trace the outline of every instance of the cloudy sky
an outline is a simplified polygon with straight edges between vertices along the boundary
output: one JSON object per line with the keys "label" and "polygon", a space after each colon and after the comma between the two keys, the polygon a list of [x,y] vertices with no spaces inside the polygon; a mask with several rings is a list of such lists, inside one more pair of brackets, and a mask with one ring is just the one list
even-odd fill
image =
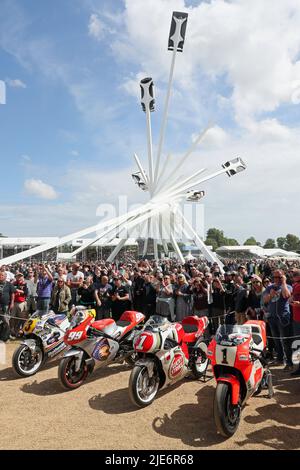
{"label": "cloudy sky", "polygon": [[300,0],[146,0],[0,0],[0,79],[6,83],[6,105],[0,105],[0,147],[1,177],[0,232],[10,236],[41,236],[62,235],[96,223],[96,207],[102,203],[116,203],[119,194],[127,194],[131,203],[143,201],[144,196],[133,183],[129,175],[135,169],[132,156],[136,151],[146,163],[145,119],[139,103],[139,80],[146,76],[152,76],[156,87],[157,111],[152,115],[154,143],[158,138],[171,55],[166,49],[172,10],[187,11],[189,15],[184,53],[178,55],[164,154],[172,153],[173,162],[188,148],[194,137],[211,121],[214,125],[183,171],[187,174],[204,167],[213,172],[225,161],[240,156],[248,163],[247,171],[231,179],[224,176],[205,184],[205,229],[213,226],[223,229],[226,234],[242,242],[252,234],[262,241],[291,232],[300,235],[300,177]]}

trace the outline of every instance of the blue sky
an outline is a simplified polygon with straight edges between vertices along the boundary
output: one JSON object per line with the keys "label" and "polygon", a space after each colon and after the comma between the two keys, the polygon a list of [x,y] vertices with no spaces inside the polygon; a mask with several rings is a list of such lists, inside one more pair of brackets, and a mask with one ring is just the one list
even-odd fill
{"label": "blue sky", "polygon": [[[244,0],[206,2],[177,0],[113,0],[1,0],[0,21],[0,79],[7,83],[7,105],[0,105],[0,157],[3,176],[0,209],[0,231],[10,236],[33,235],[62,235],[94,223],[96,207],[102,202],[115,202],[119,193],[128,194],[130,202],[139,202],[144,198],[133,184],[129,175],[135,169],[132,157],[134,151],[146,159],[146,141],[144,117],[139,102],[139,79],[151,75],[156,83],[157,109],[153,116],[153,135],[156,143],[160,124],[170,59],[166,46],[172,10],[182,9],[190,13],[184,53],[178,58],[164,153],[171,151],[176,156],[185,150],[194,136],[212,119],[215,127],[185,171],[199,168],[199,158],[204,159],[207,167],[213,169],[238,154],[247,160],[249,171],[229,184],[227,180],[207,184],[206,225],[223,228],[227,234],[243,240],[249,235],[255,235],[263,240],[269,236],[279,236],[291,231],[300,234],[300,223],[292,217],[291,204],[297,204],[295,169],[299,169],[297,147],[299,143],[299,103],[293,97],[300,87],[300,63],[299,2],[288,0],[264,18],[264,9],[269,12],[269,0],[254,0],[250,3]],[[272,216],[267,221],[261,203],[267,193],[271,199],[267,209],[272,214],[272,199],[286,216],[286,228]],[[285,195],[278,200],[277,183]],[[279,171],[283,155],[285,171]],[[223,211],[235,205],[235,213]],[[262,178],[268,173],[267,182]]]}

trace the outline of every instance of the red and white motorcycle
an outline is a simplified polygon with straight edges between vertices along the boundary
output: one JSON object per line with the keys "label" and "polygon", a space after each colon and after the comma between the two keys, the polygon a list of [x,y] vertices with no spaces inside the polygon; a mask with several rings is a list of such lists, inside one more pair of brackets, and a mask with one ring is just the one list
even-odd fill
{"label": "red and white motorcycle", "polygon": [[266,340],[266,326],[264,321],[255,320],[251,320],[242,325],[221,325],[218,329],[214,338],[209,345],[207,354],[211,361],[213,371],[217,384],[214,401],[214,418],[217,429],[223,436],[228,437],[232,436],[236,431],[238,427],[242,408],[248,399],[253,395],[258,395],[263,388],[268,389],[268,397],[273,397],[272,377],[265,358]]}
{"label": "red and white motorcycle", "polygon": [[125,361],[132,365],[136,355],[133,346],[133,340],[139,332],[140,325],[144,320],[145,316],[142,313],[134,311],[126,311],[121,315],[120,320],[116,321],[110,318],[96,321],[94,319],[93,310],[80,309],[78,306],[77,311],[73,317],[69,329],[66,333],[64,339],[65,343],[71,347],[65,354],[59,365],[58,376],[63,386],[68,389],[74,389],[79,387],[93,370],[108,364],[114,361],[121,363]]}
{"label": "red and white motorcycle", "polygon": [[152,403],[156,396],[159,390],[180,380],[189,375],[199,378],[205,375],[209,360],[206,355],[208,342],[204,337],[204,334],[209,322],[207,317],[199,318],[195,316],[186,317],[181,323],[171,323],[165,318],[154,314],[147,322],[144,329],[136,338],[134,342],[134,348],[139,357],[136,362],[132,370],[129,383],[129,391],[130,397],[134,404],[140,407],[144,407]]}

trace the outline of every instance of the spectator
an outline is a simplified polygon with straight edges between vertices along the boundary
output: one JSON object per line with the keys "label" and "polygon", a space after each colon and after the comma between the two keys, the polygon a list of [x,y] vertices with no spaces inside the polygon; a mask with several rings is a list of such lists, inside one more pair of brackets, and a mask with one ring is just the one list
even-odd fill
{"label": "spectator", "polygon": [[5,341],[9,340],[10,333],[9,322],[7,316],[8,312],[12,310],[14,306],[15,288],[11,283],[6,281],[6,274],[5,270],[0,271],[0,312],[1,318],[0,316],[0,321],[2,320],[0,331],[0,340]]}
{"label": "spectator", "polygon": [[16,275],[16,280],[13,284],[15,288],[14,306],[11,312],[12,318],[10,322],[11,338],[15,338],[19,336],[21,325],[22,327],[22,321],[16,318],[24,319],[28,317],[27,306],[26,298],[27,300],[28,291],[26,283],[24,279],[24,274],[20,273]]}
{"label": "spectator", "polygon": [[108,282],[108,277],[105,275],[103,275],[99,283],[94,284],[95,294],[96,306],[97,316],[97,320],[110,317],[111,302],[112,286]]}
{"label": "spectator", "polygon": [[274,273],[274,283],[267,287],[264,293],[264,302],[268,304],[268,311],[270,315],[269,320],[272,336],[274,337],[275,347],[277,354],[277,359],[275,363],[278,365],[283,364],[284,358],[286,363],[285,370],[290,371],[293,369],[292,356],[291,341],[290,337],[292,334],[292,321],[289,302],[289,298],[291,297],[292,287],[286,284],[286,278],[281,270],[276,270]]}
{"label": "spectator", "polygon": [[[294,281],[291,299],[291,303],[293,316],[293,336],[298,336],[298,338],[295,338],[295,343],[300,345],[300,270],[296,269],[293,274],[293,281]],[[300,376],[300,362],[298,367],[295,371],[290,374],[293,376]]]}
{"label": "spectator", "polygon": [[170,275],[158,276],[159,283],[156,288],[157,290],[157,296],[156,313],[162,316],[166,317],[171,321],[175,321],[175,304],[173,292],[174,292],[174,287],[171,283]]}
{"label": "spectator", "polygon": [[134,274],[132,285],[133,309],[141,312],[143,309],[143,304],[144,284],[144,279],[142,276],[140,271],[136,270]]}
{"label": "spectator", "polygon": [[246,316],[245,312],[247,308],[247,298],[248,292],[243,282],[243,278],[238,274],[234,276],[235,288],[233,296],[234,297],[235,317],[236,323],[240,325],[244,324],[246,321]]}
{"label": "spectator", "polygon": [[84,275],[83,274],[79,269],[79,264],[75,262],[72,266],[72,270],[71,272],[67,274],[67,284],[70,288],[71,292],[71,298],[70,307],[71,305],[75,305],[77,304],[78,296],[78,290],[80,286],[81,286],[84,279]]}
{"label": "spectator", "polygon": [[151,277],[149,273],[144,273],[143,276],[144,281],[143,290],[142,311],[145,315],[147,320],[151,315],[154,315],[156,311],[156,291],[155,287],[151,281]]}
{"label": "spectator", "polygon": [[8,269],[8,267],[3,265],[0,270],[6,274],[6,282],[13,282],[15,281],[15,277],[13,273]]}
{"label": "spectator", "polygon": [[80,297],[79,301],[79,305],[81,305],[90,308],[94,308],[96,305],[95,290],[94,286],[92,282],[92,277],[90,276],[85,279],[82,284],[78,289],[78,296]]}
{"label": "spectator", "polygon": [[225,290],[220,278],[219,272],[215,271],[214,276],[212,280],[212,298],[213,300],[211,314],[211,329],[213,334],[215,333],[219,325],[224,323],[225,305]]}
{"label": "spectator", "polygon": [[53,277],[48,266],[44,266],[41,264],[39,268],[39,272],[37,288],[37,309],[41,311],[46,313],[48,312],[51,298],[52,289],[53,281]]}
{"label": "spectator", "polygon": [[193,305],[192,309],[193,315],[200,317],[204,316],[208,316],[208,303],[207,284],[206,280],[200,277],[196,277],[192,285],[192,305]]}
{"label": "spectator", "polygon": [[67,275],[64,268],[61,266],[60,265],[57,269],[57,271],[54,275],[54,279],[57,281],[59,279],[63,279],[66,283],[67,279]]}
{"label": "spectator", "polygon": [[263,320],[263,300],[262,296],[263,290],[262,280],[258,275],[253,275],[251,279],[251,288],[248,297],[248,307],[246,311],[246,315],[247,315],[249,319],[256,319]]}
{"label": "spectator", "polygon": [[121,277],[114,277],[114,285],[112,291],[112,317],[115,321],[119,320],[121,315],[127,310],[131,310],[131,305],[129,293],[130,289],[128,285],[122,285],[122,281]]}
{"label": "spectator", "polygon": [[175,288],[175,305],[176,321],[182,321],[186,316],[190,315],[191,311],[191,290],[189,285],[186,279],[185,275],[180,273],[177,277],[178,284]]}
{"label": "spectator", "polygon": [[34,273],[33,268],[30,267],[27,272],[27,277],[25,280],[27,287],[27,310],[29,314],[31,314],[36,311],[37,307],[37,287],[38,279],[36,274]]}
{"label": "spectator", "polygon": [[63,277],[59,277],[57,281],[52,292],[51,301],[51,306],[53,311],[57,314],[63,314],[67,315],[68,311],[69,304],[71,299],[71,295],[70,288],[67,286],[65,281]]}

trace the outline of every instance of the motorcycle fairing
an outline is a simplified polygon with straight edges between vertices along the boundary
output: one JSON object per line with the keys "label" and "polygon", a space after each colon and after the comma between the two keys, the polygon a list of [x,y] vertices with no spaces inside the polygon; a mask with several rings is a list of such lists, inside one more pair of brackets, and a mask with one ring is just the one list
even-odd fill
{"label": "motorcycle fairing", "polygon": [[231,395],[232,405],[237,405],[239,404],[240,390],[240,383],[239,379],[235,376],[230,374],[231,375],[219,377],[217,380],[218,384],[220,382],[230,383],[232,392]]}

